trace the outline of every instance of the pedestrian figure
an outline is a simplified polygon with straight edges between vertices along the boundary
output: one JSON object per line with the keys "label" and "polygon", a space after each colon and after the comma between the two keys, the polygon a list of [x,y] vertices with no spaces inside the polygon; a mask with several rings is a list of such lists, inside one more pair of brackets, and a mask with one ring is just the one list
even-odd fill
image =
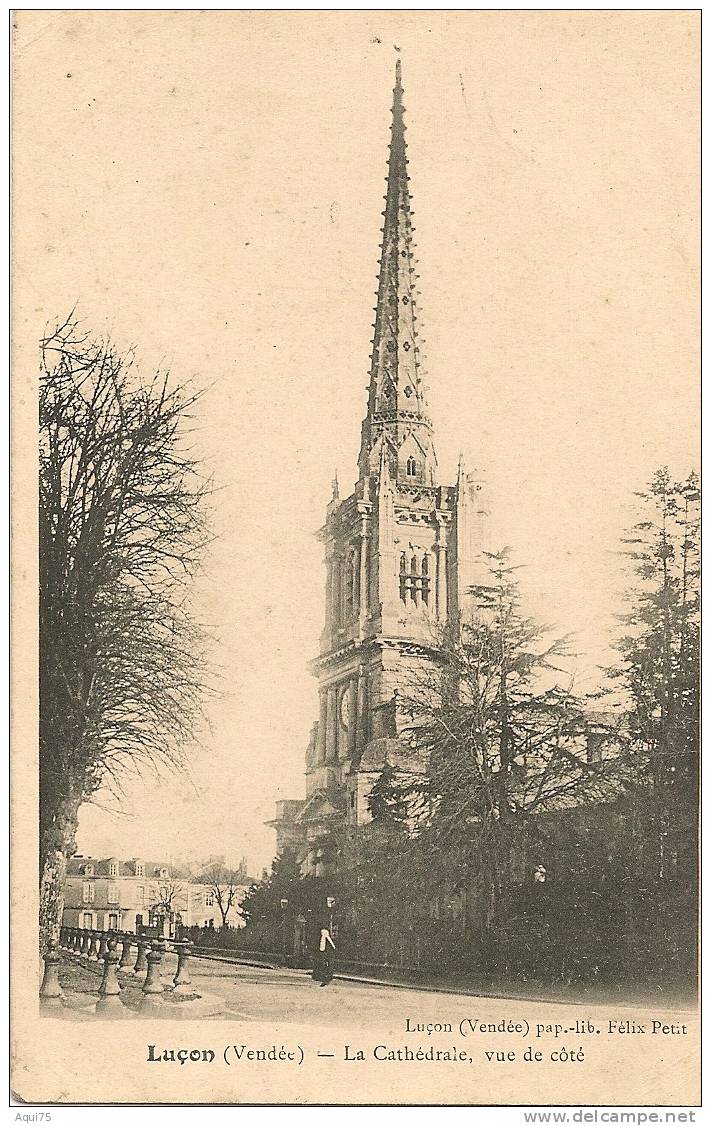
{"label": "pedestrian figure", "polygon": [[335,947],[328,928],[321,928],[319,944],[316,954],[315,963],[312,976],[314,980],[320,982],[321,987],[326,986],[334,977],[334,961]]}

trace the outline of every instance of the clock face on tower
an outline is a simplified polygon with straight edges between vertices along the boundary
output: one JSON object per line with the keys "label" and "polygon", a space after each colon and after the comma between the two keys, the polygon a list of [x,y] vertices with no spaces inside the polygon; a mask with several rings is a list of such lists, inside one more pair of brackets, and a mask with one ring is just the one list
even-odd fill
{"label": "clock face on tower", "polygon": [[343,690],[340,701],[340,717],[341,723],[344,729],[348,729],[350,722],[350,689],[348,688]]}

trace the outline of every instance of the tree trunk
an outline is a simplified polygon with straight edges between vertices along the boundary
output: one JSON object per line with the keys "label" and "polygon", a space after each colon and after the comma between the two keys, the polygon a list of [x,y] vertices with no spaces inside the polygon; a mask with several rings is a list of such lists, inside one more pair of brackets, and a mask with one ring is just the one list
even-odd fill
{"label": "tree trunk", "polygon": [[40,886],[39,921],[40,955],[44,954],[47,950],[58,943],[63,912],[67,859],[74,851],[80,798],[73,794],[61,798],[57,801],[52,825],[40,833]]}

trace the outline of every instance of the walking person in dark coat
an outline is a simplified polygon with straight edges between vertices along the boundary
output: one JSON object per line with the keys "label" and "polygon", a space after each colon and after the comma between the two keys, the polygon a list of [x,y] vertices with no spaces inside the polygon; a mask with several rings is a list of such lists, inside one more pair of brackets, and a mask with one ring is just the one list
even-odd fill
{"label": "walking person in dark coat", "polygon": [[314,967],[312,976],[314,980],[320,982],[321,987],[325,986],[333,979],[334,973],[335,945],[327,928],[322,928],[316,953]]}

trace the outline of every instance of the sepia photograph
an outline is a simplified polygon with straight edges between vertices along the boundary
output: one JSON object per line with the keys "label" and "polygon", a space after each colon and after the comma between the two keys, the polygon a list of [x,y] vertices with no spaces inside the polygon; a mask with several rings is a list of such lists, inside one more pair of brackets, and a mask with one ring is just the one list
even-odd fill
{"label": "sepia photograph", "polygon": [[699,1106],[700,398],[700,12],[696,10],[87,10],[17,10],[12,13],[12,715],[11,766],[12,1096],[17,1104],[224,1105]]}

